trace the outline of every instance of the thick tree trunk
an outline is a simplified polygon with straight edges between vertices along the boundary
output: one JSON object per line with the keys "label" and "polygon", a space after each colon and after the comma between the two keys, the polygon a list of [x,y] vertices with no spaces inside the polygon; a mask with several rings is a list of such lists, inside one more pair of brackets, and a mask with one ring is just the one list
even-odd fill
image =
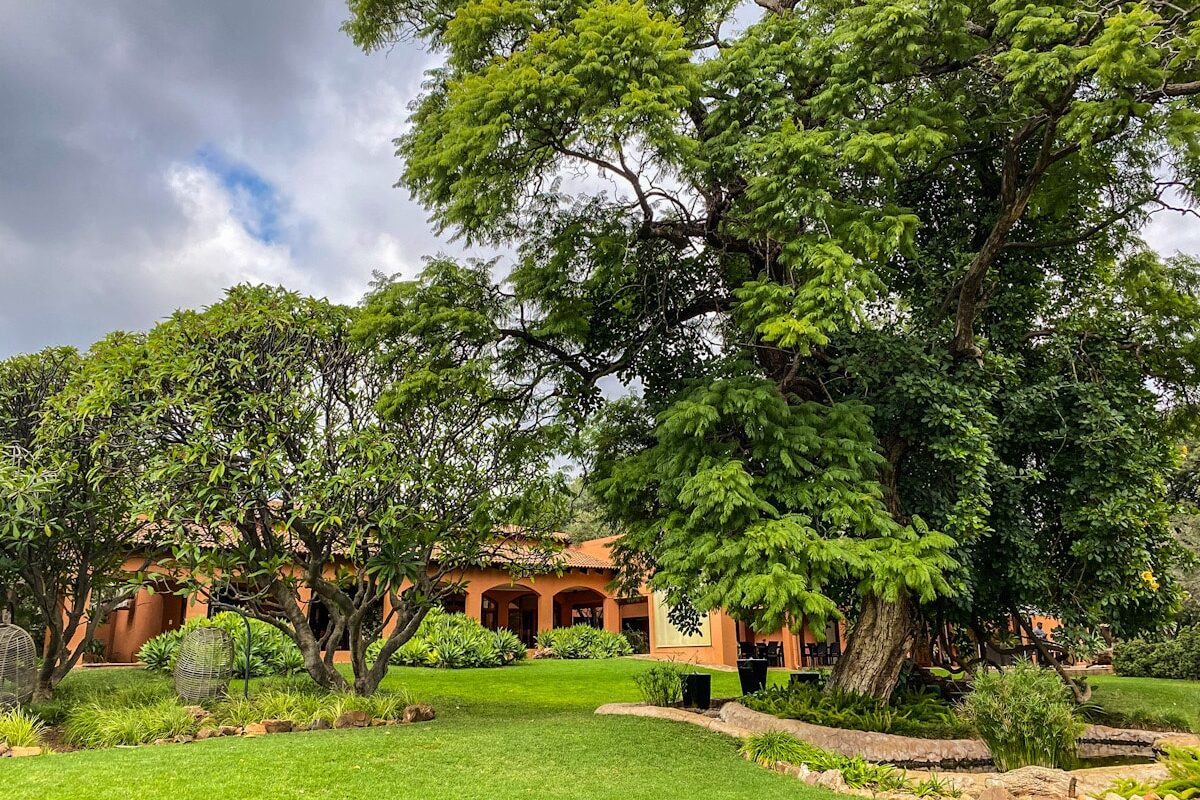
{"label": "thick tree trunk", "polygon": [[835,666],[827,686],[828,691],[843,691],[869,696],[884,701],[889,700],[913,641],[913,608],[910,600],[903,595],[893,603],[873,594],[869,594],[863,598],[860,615],[848,639],[847,648]]}

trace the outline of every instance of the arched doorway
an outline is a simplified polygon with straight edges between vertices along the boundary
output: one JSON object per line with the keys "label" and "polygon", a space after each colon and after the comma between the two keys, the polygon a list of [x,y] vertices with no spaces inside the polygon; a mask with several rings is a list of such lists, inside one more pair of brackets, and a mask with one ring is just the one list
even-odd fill
{"label": "arched doorway", "polygon": [[526,647],[533,648],[539,627],[538,612],[538,593],[528,587],[520,585],[501,585],[483,593],[481,620],[484,626],[492,630],[506,628],[516,634]]}
{"label": "arched doorway", "polygon": [[597,590],[586,587],[574,587],[558,591],[554,596],[554,627],[566,627],[574,625],[587,625],[600,629],[604,628],[603,612],[605,596]]}

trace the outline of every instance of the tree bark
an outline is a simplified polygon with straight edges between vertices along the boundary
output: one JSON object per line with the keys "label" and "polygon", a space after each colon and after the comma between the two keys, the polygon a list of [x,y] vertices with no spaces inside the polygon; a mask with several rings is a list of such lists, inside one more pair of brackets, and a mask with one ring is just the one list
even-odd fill
{"label": "tree bark", "polygon": [[869,696],[885,702],[889,700],[898,680],[900,671],[913,642],[913,608],[908,596],[902,595],[895,601],[889,601],[874,594],[864,596],[860,615],[848,639],[847,648],[834,667],[826,689],[830,691],[840,691]]}

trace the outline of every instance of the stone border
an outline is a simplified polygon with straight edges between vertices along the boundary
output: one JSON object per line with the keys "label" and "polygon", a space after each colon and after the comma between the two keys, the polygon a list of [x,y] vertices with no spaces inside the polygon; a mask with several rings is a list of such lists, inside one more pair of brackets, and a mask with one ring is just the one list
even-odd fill
{"label": "stone border", "polygon": [[[716,718],[676,708],[664,708],[625,703],[609,704],[596,709],[598,714],[623,714],[661,718],[693,724],[738,737],[771,730],[784,731],[821,748],[847,756],[860,755],[869,761],[916,769],[947,769],[980,768],[991,766],[992,760],[985,743],[977,739],[931,739],[827,727],[790,719],[782,719],[750,709],[733,700],[722,704]],[[1168,746],[1200,747],[1200,737],[1188,734],[1178,734],[1090,725],[1079,738],[1081,755],[1088,757],[1129,755],[1152,757]]]}
{"label": "stone border", "polygon": [[[435,719],[435,710],[424,702],[405,706],[401,719],[373,719],[363,711],[353,710],[344,712],[332,723],[320,718],[309,725],[299,725],[292,720],[282,719],[267,719],[244,726],[231,726],[227,725],[202,727],[193,735],[180,735],[137,745],[116,745],[117,748],[141,747],[150,745],[183,744],[215,738],[231,736],[251,737],[321,730],[375,727],[425,722]],[[38,747],[20,748],[8,748],[0,742],[0,758],[34,756],[56,752],[48,748]],[[200,706],[188,706],[187,709],[197,721],[210,717],[209,712]],[[84,748],[73,752],[110,748]]]}
{"label": "stone border", "polygon": [[[1133,778],[1154,784],[1167,778],[1167,770],[1161,763],[1146,764],[1100,767],[1069,771],[1036,767],[1025,767],[1004,773],[988,772],[939,772],[935,770],[906,770],[910,781],[917,782],[934,776],[952,785],[963,793],[961,800],[1011,800],[1017,798],[1068,800],[1103,795],[1116,778]],[[967,753],[977,752],[973,747],[987,748],[979,740],[924,740],[894,735],[826,728],[792,720],[782,720],[750,710],[734,702],[726,702],[716,717],[677,708],[657,707],[634,703],[614,703],[601,706],[594,713],[602,715],[626,715],[683,722],[737,738],[768,730],[784,730],[800,736],[811,743],[847,755],[861,755],[872,761],[877,760],[863,750],[846,749],[852,737],[843,735],[838,742],[826,734],[834,732],[868,738],[878,745],[878,737],[902,741],[967,743],[973,746]],[[896,792],[882,793],[867,788],[857,789],[846,784],[839,770],[812,772],[804,765],[776,763],[773,770],[807,783],[841,793],[869,797],[875,800],[914,800],[911,793]],[[1188,744],[1195,747],[1200,740],[1193,736],[1172,736],[1144,731],[1134,731],[1090,726],[1084,735],[1098,738],[1114,733],[1125,734],[1125,741],[1140,741],[1149,736],[1158,748],[1165,744]],[[813,731],[824,736],[820,741],[803,734]],[[1111,795],[1108,800],[1124,800]]]}

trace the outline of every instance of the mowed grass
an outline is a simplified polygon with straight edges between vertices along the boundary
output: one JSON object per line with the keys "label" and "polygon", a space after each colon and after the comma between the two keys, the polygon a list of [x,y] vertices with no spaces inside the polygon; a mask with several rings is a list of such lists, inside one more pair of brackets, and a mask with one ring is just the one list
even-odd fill
{"label": "mowed grass", "polygon": [[[74,798],[93,800],[176,800],[318,798],[422,798],[587,798],[591,800],[671,800],[675,798],[796,798],[832,800],[835,796],[751,764],[737,756],[737,741],[696,727],[648,719],[593,715],[594,709],[603,703],[638,699],[632,675],[651,666],[644,661],[617,659],[605,661],[537,661],[503,669],[443,670],[392,667],[385,688],[408,687],[418,699],[434,704],[439,719],[425,724],[246,738],[223,738],[187,744],[101,750],[0,761],[0,798],[7,800]],[[151,677],[136,670],[82,673],[69,679],[90,691],[107,682],[125,687]],[[714,673],[714,696],[737,695],[737,674]]]}
{"label": "mowed grass", "polygon": [[1093,688],[1092,702],[1108,710],[1132,716],[1174,714],[1187,719],[1193,732],[1200,733],[1200,682],[1193,681],[1124,677],[1103,675],[1089,677],[1088,681]]}

